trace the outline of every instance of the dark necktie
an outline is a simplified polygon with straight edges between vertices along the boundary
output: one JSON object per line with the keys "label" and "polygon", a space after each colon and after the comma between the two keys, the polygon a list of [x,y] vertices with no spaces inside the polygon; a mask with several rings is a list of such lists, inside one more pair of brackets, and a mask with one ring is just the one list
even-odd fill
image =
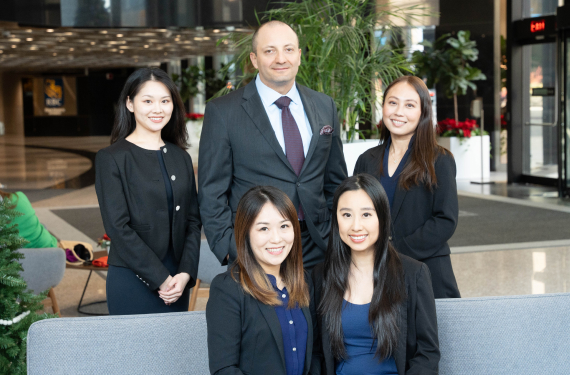
{"label": "dark necktie", "polygon": [[[285,144],[285,150],[286,156],[297,176],[300,174],[305,158],[303,147],[303,144],[299,129],[295,120],[293,117],[289,107],[291,99],[286,96],[283,96],[274,102],[280,110],[281,108],[282,125]],[[302,209],[300,206],[298,211],[299,220],[304,220],[304,214]]]}

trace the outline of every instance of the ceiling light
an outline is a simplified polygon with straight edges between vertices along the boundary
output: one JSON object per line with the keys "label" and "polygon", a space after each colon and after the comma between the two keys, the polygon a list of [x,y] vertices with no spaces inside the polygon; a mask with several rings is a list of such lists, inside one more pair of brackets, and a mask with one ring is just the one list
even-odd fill
{"label": "ceiling light", "polygon": [[27,29],[26,32],[31,33],[34,31],[31,29]]}
{"label": "ceiling light", "polygon": [[214,29],[213,31],[214,33],[218,33],[221,31],[218,29]]}
{"label": "ceiling light", "polygon": [[36,45],[32,46],[31,45],[30,50],[35,50],[33,51],[38,50],[38,46],[34,46]]}
{"label": "ceiling light", "polygon": [[123,54],[125,52],[122,50],[120,50],[119,53]]}
{"label": "ceiling light", "polygon": [[53,57],[57,56],[57,53],[53,53],[52,56],[55,56]]}
{"label": "ceiling light", "polygon": [[74,51],[74,48],[70,48],[69,51],[72,52]]}
{"label": "ceiling light", "polygon": [[177,42],[180,41],[180,38],[175,38],[176,43]]}
{"label": "ceiling light", "polygon": [[204,38],[203,36],[203,40],[210,40],[210,37],[205,36]]}
{"label": "ceiling light", "polygon": [[17,45],[12,45],[11,48],[17,48]]}
{"label": "ceiling light", "polygon": [[97,43],[93,41],[89,43],[92,45],[95,45]]}
{"label": "ceiling light", "polygon": [[166,52],[164,52],[165,57],[167,55],[169,54]]}
{"label": "ceiling light", "polygon": [[149,48],[149,45],[144,45],[144,48]]}
{"label": "ceiling light", "polygon": [[133,60],[136,62],[134,63],[138,63],[139,60],[137,59]]}
{"label": "ceiling light", "polygon": [[22,40],[18,38],[12,38],[8,40],[11,42],[13,42],[18,43]]}
{"label": "ceiling light", "polygon": [[107,31],[105,30],[100,31],[101,34],[107,34]]}
{"label": "ceiling light", "polygon": [[26,38],[26,41],[33,41],[33,38]]}
{"label": "ceiling light", "polygon": [[202,41],[202,38],[198,37],[194,37],[194,40],[198,41]]}
{"label": "ceiling light", "polygon": [[124,34],[117,34],[117,38],[118,36],[119,38],[124,36],[122,35]]}
{"label": "ceiling light", "polygon": [[46,29],[46,32],[50,33],[54,32],[54,29]]}
{"label": "ceiling light", "polygon": [[3,50],[0,50],[0,54],[4,53],[3,52]]}

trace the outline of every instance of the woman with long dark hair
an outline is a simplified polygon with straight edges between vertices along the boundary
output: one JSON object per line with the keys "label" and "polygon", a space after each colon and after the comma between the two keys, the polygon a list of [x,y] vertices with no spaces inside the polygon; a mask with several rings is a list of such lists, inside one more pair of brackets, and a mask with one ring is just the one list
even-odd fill
{"label": "woman with long dark hair", "polygon": [[389,198],[392,217],[392,227],[391,240],[397,251],[426,264],[430,268],[435,298],[459,298],[460,296],[450,258],[450,248],[447,242],[453,235],[458,221],[458,203],[456,181],[456,166],[452,154],[436,142],[431,100],[428,89],[421,79],[411,76],[403,76],[392,82],[385,91],[383,102],[383,113],[381,133],[381,144],[365,152],[358,158],[353,174],[366,173],[374,175],[381,183]]}
{"label": "woman with long dark hair", "polygon": [[110,146],[99,151],[96,157],[96,190],[105,229],[113,244],[108,257],[109,268],[107,280],[107,301],[110,314],[115,315],[188,311],[189,289],[194,286],[197,275],[200,248],[201,226],[192,160],[186,151],[187,135],[184,117],[184,106],[176,87],[168,75],[162,69],[144,68],[136,71],[129,76],[120,96]]}
{"label": "woman with long dark hair", "polygon": [[429,271],[427,266],[404,255],[398,254],[389,241],[390,231],[390,216],[389,201],[383,188],[372,175],[360,174],[346,179],[337,189],[334,196],[332,221],[326,260],[314,269],[315,298],[318,305],[318,318],[324,361],[324,375],[366,375],[413,374],[430,375],[438,373],[439,353],[436,312]]}
{"label": "woman with long dark hair", "polygon": [[237,258],[230,269],[213,280],[206,310],[210,370],[212,374],[306,375],[319,369],[320,361],[312,361],[313,333],[316,323],[315,308],[311,302],[312,284],[303,269],[300,227],[295,207],[287,195],[275,187],[259,186],[251,189],[241,198],[237,208],[234,231],[237,251]]}

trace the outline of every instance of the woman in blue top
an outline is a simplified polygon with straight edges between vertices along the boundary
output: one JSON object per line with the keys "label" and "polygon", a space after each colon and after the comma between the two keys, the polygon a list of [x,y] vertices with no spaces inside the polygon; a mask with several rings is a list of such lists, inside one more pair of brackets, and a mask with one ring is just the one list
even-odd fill
{"label": "woman in blue top", "polygon": [[320,360],[312,361],[314,330],[316,326],[316,314],[312,299],[312,284],[303,271],[301,237],[300,227],[295,207],[287,195],[275,187],[259,186],[251,189],[241,198],[237,208],[234,232],[237,251],[237,259],[228,271],[217,276],[212,282],[206,311],[209,359],[211,374],[291,375],[319,374]]}
{"label": "woman in blue top", "polygon": [[332,225],[325,262],[317,266],[313,272],[316,302],[318,306],[318,328],[321,333],[321,341],[315,347],[316,354],[323,354],[323,373],[329,375],[376,375],[409,374],[433,375],[438,373],[439,354],[436,312],[429,271],[426,265],[396,252],[389,241],[390,231],[390,213],[388,197],[380,184],[372,175],[362,174],[347,178],[336,190],[333,203]]}

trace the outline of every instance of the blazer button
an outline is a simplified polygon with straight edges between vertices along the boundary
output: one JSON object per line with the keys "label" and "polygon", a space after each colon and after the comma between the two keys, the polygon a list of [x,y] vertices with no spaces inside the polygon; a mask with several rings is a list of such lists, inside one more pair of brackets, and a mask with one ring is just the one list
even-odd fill
{"label": "blazer button", "polygon": [[166,146],[163,150],[164,153],[167,153],[167,149]]}
{"label": "blazer button", "polygon": [[392,236],[390,236],[387,238],[391,241],[392,240]]}
{"label": "blazer button", "polygon": [[172,181],[175,181],[176,177],[175,175],[172,175],[171,178]]}
{"label": "blazer button", "polygon": [[180,206],[176,206],[176,211],[179,211],[180,210]]}
{"label": "blazer button", "polygon": [[299,188],[301,184],[299,183],[297,183],[297,185]]}

